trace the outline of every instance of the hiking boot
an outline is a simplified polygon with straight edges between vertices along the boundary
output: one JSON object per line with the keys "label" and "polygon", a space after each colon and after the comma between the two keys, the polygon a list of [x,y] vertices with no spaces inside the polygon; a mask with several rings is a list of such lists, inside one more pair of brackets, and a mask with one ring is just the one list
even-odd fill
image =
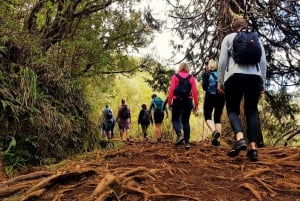
{"label": "hiking boot", "polygon": [[184,148],[187,150],[191,149],[190,148],[190,144],[189,143],[185,143]]}
{"label": "hiking boot", "polygon": [[157,137],[157,142],[160,143],[161,141],[161,137],[159,137],[158,139]]}
{"label": "hiking boot", "polygon": [[258,159],[258,153],[256,149],[251,149],[250,151],[249,149],[246,155],[250,160],[252,162],[256,162]]}
{"label": "hiking boot", "polygon": [[220,146],[219,137],[220,139],[220,133],[218,131],[214,131],[212,134],[212,139],[211,144],[214,146]]}
{"label": "hiking boot", "polygon": [[183,135],[181,134],[180,133],[177,137],[177,138],[175,142],[175,146],[177,146],[181,144],[182,144],[182,143],[184,139]]}
{"label": "hiking boot", "polygon": [[227,156],[234,157],[238,156],[240,151],[245,150],[247,149],[247,145],[245,139],[240,139],[239,141],[235,142],[233,146],[230,151],[226,154],[229,155]]}

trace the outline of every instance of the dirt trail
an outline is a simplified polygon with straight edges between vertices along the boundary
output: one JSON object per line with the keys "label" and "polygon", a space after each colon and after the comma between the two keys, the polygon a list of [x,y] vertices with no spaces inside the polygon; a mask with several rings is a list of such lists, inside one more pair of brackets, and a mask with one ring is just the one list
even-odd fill
{"label": "dirt trail", "polygon": [[172,142],[164,141],[160,143],[134,141],[127,144],[122,148],[117,150],[97,151],[61,163],[54,166],[33,168],[24,170],[17,176],[8,180],[0,182],[0,200],[37,201],[90,201],[94,200],[101,201],[155,201],[243,201],[300,201],[300,157],[299,148],[275,148],[267,147],[259,149],[260,159],[257,163],[249,162],[243,151],[237,158],[230,158],[226,156],[227,147],[218,148],[211,146],[209,142],[191,143],[191,150],[184,150],[183,146],[175,147]]}

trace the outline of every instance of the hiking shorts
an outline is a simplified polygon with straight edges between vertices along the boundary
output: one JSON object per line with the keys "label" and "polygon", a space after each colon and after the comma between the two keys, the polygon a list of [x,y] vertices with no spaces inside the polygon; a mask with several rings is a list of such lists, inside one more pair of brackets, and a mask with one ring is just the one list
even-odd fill
{"label": "hiking shorts", "polygon": [[129,130],[130,128],[130,119],[120,119],[118,123],[119,127],[119,129],[124,131],[125,130]]}
{"label": "hiking shorts", "polygon": [[154,114],[154,123],[162,123],[164,118],[164,112],[158,111],[159,112],[155,111]]}
{"label": "hiking shorts", "polygon": [[103,130],[106,132],[112,131],[114,125],[112,124],[114,124],[113,120],[106,120],[103,124]]}

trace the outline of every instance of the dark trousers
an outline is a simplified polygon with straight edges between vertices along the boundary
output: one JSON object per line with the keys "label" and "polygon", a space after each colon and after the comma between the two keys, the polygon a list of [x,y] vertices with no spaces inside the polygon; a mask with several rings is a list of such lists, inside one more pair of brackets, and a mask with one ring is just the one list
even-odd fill
{"label": "dark trousers", "polygon": [[206,92],[205,95],[203,109],[204,109],[204,113],[205,121],[208,120],[212,120],[212,112],[214,116],[213,121],[214,119],[214,123],[221,123],[221,117],[224,105],[225,105],[225,97],[222,95],[217,94],[217,95],[210,94],[209,92]]}
{"label": "dark trousers", "polygon": [[256,75],[240,74],[235,74],[225,82],[225,93],[226,107],[230,122],[232,128],[235,134],[239,132],[244,132],[241,121],[240,116],[240,102],[244,96],[244,110],[246,119],[247,127],[246,131],[249,142],[258,142],[259,123],[258,112],[257,107],[260,95],[262,83],[261,77]]}
{"label": "dark trousers", "polygon": [[190,135],[190,126],[189,121],[192,109],[194,107],[192,99],[188,98],[189,99],[181,99],[177,98],[173,100],[172,107],[172,121],[173,127],[177,135],[179,135],[181,132],[181,128],[182,128],[184,133],[184,137],[185,143],[189,143]]}

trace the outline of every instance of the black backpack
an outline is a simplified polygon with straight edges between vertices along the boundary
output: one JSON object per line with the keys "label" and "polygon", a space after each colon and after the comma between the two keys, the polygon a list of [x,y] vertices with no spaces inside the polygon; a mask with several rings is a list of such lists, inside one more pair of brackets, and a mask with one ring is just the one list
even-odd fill
{"label": "black backpack", "polygon": [[143,114],[141,119],[141,123],[145,124],[149,124],[150,122],[150,115],[148,110],[143,110]]}
{"label": "black backpack", "polygon": [[125,106],[122,106],[120,113],[120,118],[125,119],[131,118],[130,117],[130,113],[127,105],[123,105]]}
{"label": "black backpack", "polygon": [[111,109],[106,109],[105,112],[105,117],[107,120],[111,120],[113,118],[113,114]]}
{"label": "black backpack", "polygon": [[191,88],[190,79],[192,75],[188,75],[186,78],[182,78],[178,73],[174,75],[179,79],[179,83],[175,89],[174,91],[174,95],[181,98],[185,99],[189,97],[191,94]]}
{"label": "black backpack", "polygon": [[256,32],[241,31],[236,34],[236,35],[233,40],[232,52],[232,56],[235,62],[239,64],[255,64],[259,63],[261,59],[262,53],[261,44],[260,46],[258,35]]}

